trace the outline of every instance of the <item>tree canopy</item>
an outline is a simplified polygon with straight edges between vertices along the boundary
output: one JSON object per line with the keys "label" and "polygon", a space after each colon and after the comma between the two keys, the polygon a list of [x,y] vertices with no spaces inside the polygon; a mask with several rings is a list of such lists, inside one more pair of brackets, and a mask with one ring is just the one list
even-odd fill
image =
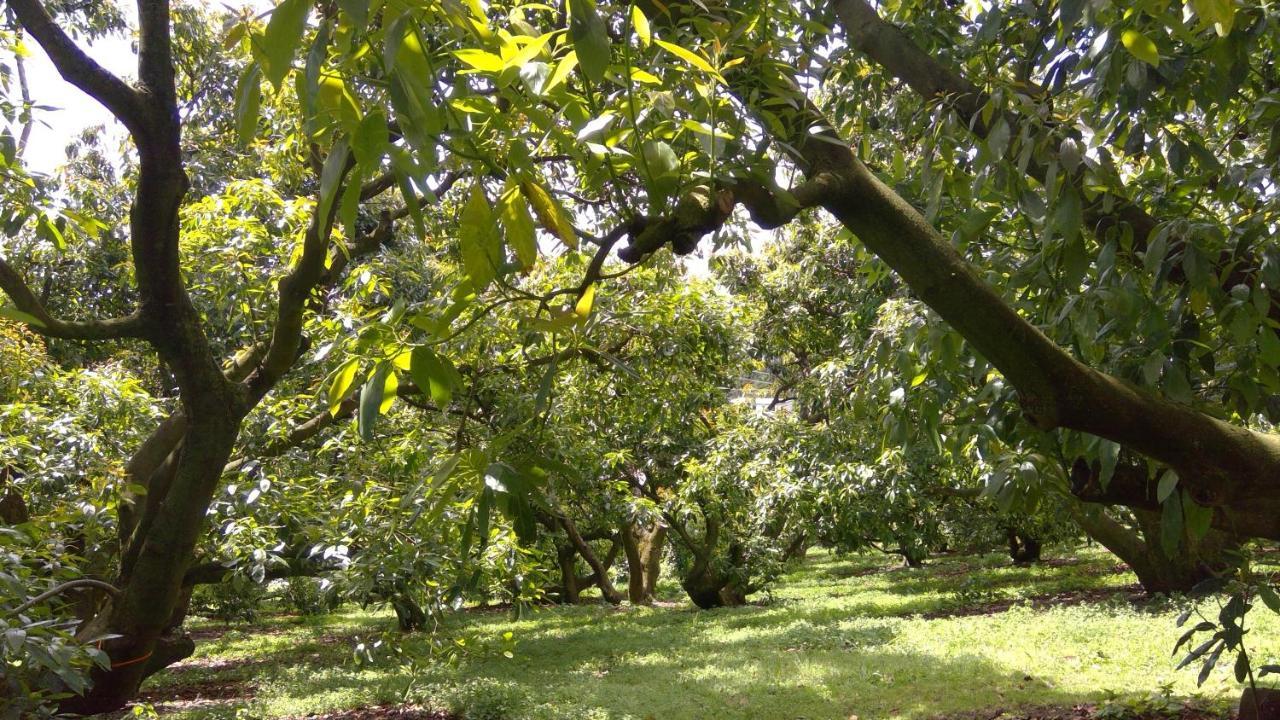
{"label": "tree canopy", "polygon": [[[618,603],[609,570],[621,550],[632,575],[627,597],[644,602],[668,542],[684,587],[700,607],[743,601],[811,542],[901,552],[909,561],[964,537],[1053,538],[1084,529],[1126,559],[1159,553],[1143,581],[1151,590],[1194,584],[1248,538],[1280,539],[1280,263],[1275,173],[1280,157],[1280,18],[1269,4],[1227,2],[777,2],[282,0],[260,14],[165,0],[94,4],[6,0],[2,71],[0,306],[0,468],[21,508],[2,537],[24,554],[0,575],[20,605],[71,578],[98,582],[29,612],[77,616],[74,638],[23,629],[30,648],[71,648],[47,667],[76,693],[65,709],[114,709],[134,695],[143,679],[192,651],[181,625],[196,587],[241,578],[323,575],[352,600],[390,603],[408,630],[476,595],[522,603],[592,585]],[[76,139],[58,173],[34,174],[23,161],[31,127],[47,111],[22,66],[38,45],[65,80],[111,112],[130,138],[120,154],[98,132]],[[137,76],[118,78],[84,52],[88,40],[123,30],[136,36]],[[697,251],[710,258],[703,278],[678,259]],[[70,680],[93,662],[92,684]]]}

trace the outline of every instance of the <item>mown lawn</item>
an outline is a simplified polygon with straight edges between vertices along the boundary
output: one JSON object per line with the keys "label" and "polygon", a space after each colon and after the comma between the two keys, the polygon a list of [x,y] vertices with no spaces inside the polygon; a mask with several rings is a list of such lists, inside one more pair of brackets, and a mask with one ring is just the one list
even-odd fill
{"label": "mown lawn", "polygon": [[[1191,670],[1176,671],[1169,654],[1180,631],[1173,625],[1180,603],[1165,600],[1133,602],[1135,578],[1106,553],[1081,547],[1033,568],[1010,567],[1005,556],[935,558],[923,569],[906,569],[883,557],[814,554],[750,607],[700,612],[679,601],[654,608],[612,608],[600,605],[541,609],[516,622],[506,612],[472,611],[460,615],[449,630],[468,639],[469,650],[455,666],[439,662],[405,663],[385,652],[374,665],[356,663],[353,650],[358,640],[374,641],[394,625],[389,613],[349,611],[316,618],[273,617],[254,627],[202,626],[196,655],[145,688],[163,718],[285,718],[377,705],[413,704],[429,709],[470,708],[472,718],[506,708],[508,717],[645,719],[722,718],[762,719],[996,717],[1019,708],[1088,706],[1103,717],[1124,718],[1126,709],[1149,707],[1161,687],[1178,702],[1189,700],[1212,715],[1224,713],[1239,691],[1225,662],[1200,689]],[[1250,615],[1253,655],[1265,662],[1280,659],[1280,619],[1261,608]],[[410,642],[424,648],[425,636]]]}

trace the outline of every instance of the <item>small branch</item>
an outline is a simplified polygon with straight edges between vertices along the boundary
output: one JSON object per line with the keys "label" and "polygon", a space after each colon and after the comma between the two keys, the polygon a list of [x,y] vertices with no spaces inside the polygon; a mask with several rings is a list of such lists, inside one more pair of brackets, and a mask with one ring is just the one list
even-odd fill
{"label": "small branch", "polygon": [[11,615],[16,615],[46,600],[70,590],[81,587],[94,587],[106,591],[114,597],[118,597],[121,591],[111,584],[98,580],[83,578],[63,583],[26,601],[10,612]]}
{"label": "small branch", "polygon": [[33,330],[48,337],[82,340],[102,340],[129,337],[142,337],[143,325],[140,314],[136,312],[124,317],[104,320],[80,321],[65,321],[52,317],[16,271],[0,256],[0,287],[13,301],[18,310],[34,319],[26,324]]}

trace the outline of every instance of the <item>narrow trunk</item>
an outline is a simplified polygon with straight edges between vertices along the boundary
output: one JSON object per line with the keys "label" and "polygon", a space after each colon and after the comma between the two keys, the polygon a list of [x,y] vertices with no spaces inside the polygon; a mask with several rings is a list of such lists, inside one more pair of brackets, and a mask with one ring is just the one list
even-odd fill
{"label": "narrow trunk", "polygon": [[561,545],[558,549],[558,559],[560,568],[562,585],[560,599],[563,604],[577,604],[580,598],[576,570],[576,561],[577,553],[571,545]]}
{"label": "narrow trunk", "polygon": [[634,604],[653,604],[654,594],[661,565],[661,555],[666,532],[666,528],[660,524],[643,527],[633,522],[627,522],[620,531],[628,563],[628,598]]}
{"label": "narrow trunk", "polygon": [[1038,539],[1029,536],[1013,527],[1007,527],[1006,532],[1009,548],[1010,557],[1015,564],[1023,565],[1039,562],[1041,557],[1041,543]]}
{"label": "narrow trunk", "polygon": [[784,561],[802,560],[806,557],[809,546],[809,540],[808,533],[802,531],[793,538],[784,551],[783,556]]}
{"label": "narrow trunk", "polygon": [[643,563],[645,567],[644,586],[644,594],[651,602],[656,596],[656,590],[661,573],[663,553],[666,547],[667,527],[659,522],[650,535],[648,543],[642,550],[641,554]]}

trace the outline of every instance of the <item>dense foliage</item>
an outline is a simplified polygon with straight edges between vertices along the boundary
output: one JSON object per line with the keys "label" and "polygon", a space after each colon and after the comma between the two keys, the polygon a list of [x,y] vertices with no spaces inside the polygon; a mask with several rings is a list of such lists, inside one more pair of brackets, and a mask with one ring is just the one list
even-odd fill
{"label": "dense foliage", "polygon": [[[252,618],[257,594],[272,581],[296,609],[316,613],[342,602],[392,606],[404,631],[429,629],[464,603],[578,602],[590,587],[608,602],[648,603],[666,566],[699,608],[743,603],[813,544],[899,553],[912,566],[936,552],[1007,545],[1013,562],[1036,562],[1044,547],[1088,534],[1130,563],[1149,592],[1185,591],[1237,569],[1236,595],[1274,599],[1267,578],[1249,574],[1240,550],[1251,539],[1280,540],[1280,441],[1273,432],[1280,386],[1280,258],[1275,247],[1280,91],[1272,71],[1280,35],[1275,7],[1227,2],[921,2],[681,3],[281,0],[262,13],[144,0],[129,14],[114,5],[7,0],[2,45],[0,239],[0,437],[6,689],[32,707],[109,710],[134,697],[142,680],[193,651],[183,625],[189,611]],[[23,67],[34,43],[66,79],[114,114],[131,138],[121,154],[101,129],[76,138],[54,176],[30,172],[23,159],[31,126],[46,112]],[[139,41],[137,82],[116,78],[78,50],[79,43],[128,29]],[[1208,652],[1242,647],[1224,634]]]}

